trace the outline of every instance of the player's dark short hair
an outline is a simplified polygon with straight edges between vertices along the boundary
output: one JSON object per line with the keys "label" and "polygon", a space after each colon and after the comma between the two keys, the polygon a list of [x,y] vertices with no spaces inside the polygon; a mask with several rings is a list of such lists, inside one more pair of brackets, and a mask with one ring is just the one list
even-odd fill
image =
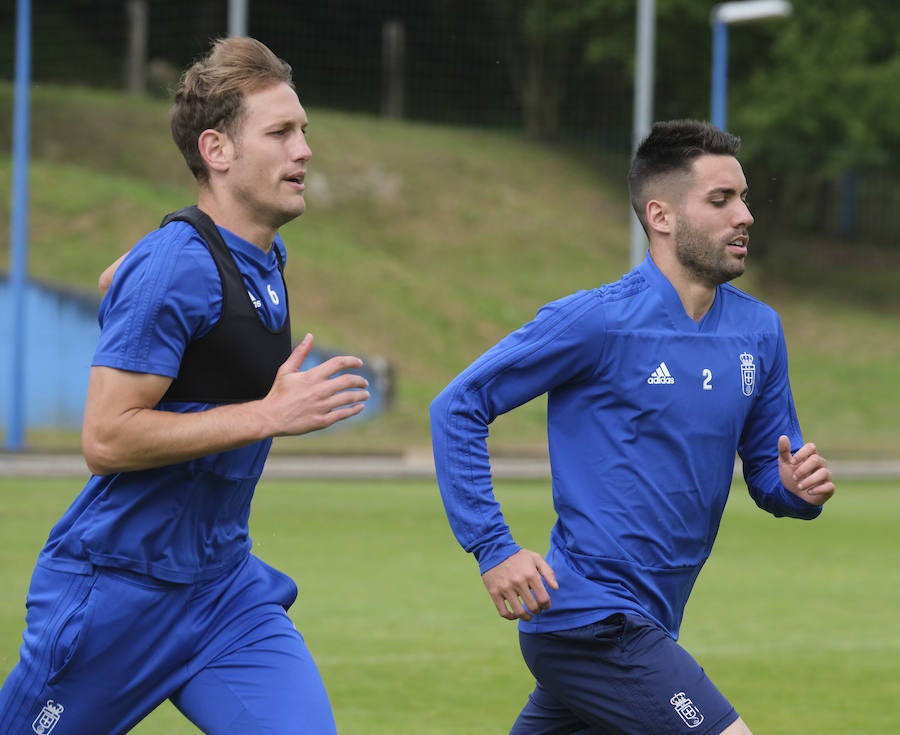
{"label": "player's dark short hair", "polygon": [[685,120],[661,121],[655,124],[646,138],[639,145],[632,159],[628,179],[632,206],[645,228],[644,211],[648,197],[646,193],[650,183],[670,175],[680,173],[689,174],[694,160],[703,155],[725,155],[736,156],[741,146],[740,138],[705,121]]}

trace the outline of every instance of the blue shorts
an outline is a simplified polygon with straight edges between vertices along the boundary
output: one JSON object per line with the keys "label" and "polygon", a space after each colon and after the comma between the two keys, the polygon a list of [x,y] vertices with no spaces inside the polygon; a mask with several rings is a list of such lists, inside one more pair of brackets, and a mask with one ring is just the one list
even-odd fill
{"label": "blue shorts", "polygon": [[255,735],[335,735],[336,729],[324,684],[303,639],[286,613],[298,593],[295,583],[285,575],[251,556],[219,579],[195,584],[174,584],[120,570],[99,567],[87,575],[57,571],[38,565],[33,575],[27,601],[26,628],[19,661],[0,690],[0,732],[46,735],[113,735],[126,732],[167,698],[205,733]]}
{"label": "blue shorts", "polygon": [[543,634],[519,633],[523,656],[538,684],[511,730],[511,735],[716,735],[738,719],[738,713],[716,688],[696,661],[661,628],[644,617],[619,613],[597,623],[575,629]]}

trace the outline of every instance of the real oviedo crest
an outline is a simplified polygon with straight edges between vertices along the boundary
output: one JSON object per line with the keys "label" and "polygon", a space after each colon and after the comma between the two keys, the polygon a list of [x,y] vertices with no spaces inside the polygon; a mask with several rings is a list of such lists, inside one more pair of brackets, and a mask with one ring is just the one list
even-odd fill
{"label": "real oviedo crest", "polygon": [[692,729],[698,727],[703,723],[704,719],[702,714],[692,701],[684,692],[677,692],[670,700],[670,702],[677,712],[686,726]]}
{"label": "real oviedo crest", "polygon": [[61,704],[56,704],[51,698],[43,707],[32,725],[33,732],[39,735],[49,735],[53,730],[59,721],[64,708]]}
{"label": "real oviedo crest", "polygon": [[745,396],[751,396],[754,390],[756,377],[756,367],[754,363],[754,356],[746,352],[740,353],[740,365],[742,381],[742,391]]}

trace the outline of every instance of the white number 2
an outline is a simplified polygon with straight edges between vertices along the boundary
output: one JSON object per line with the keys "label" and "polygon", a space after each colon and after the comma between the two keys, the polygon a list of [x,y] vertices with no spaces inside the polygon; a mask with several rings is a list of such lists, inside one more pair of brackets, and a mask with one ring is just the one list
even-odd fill
{"label": "white number 2", "polygon": [[702,369],[703,383],[703,390],[710,391],[713,389],[712,382],[712,371],[707,368]]}

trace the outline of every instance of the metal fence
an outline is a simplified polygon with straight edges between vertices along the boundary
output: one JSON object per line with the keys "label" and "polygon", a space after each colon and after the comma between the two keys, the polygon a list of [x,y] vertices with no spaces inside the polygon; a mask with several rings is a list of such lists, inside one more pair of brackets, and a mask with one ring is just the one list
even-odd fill
{"label": "metal fence", "polygon": [[[339,0],[329,3],[293,3],[276,0],[248,0],[247,30],[292,64],[303,103],[311,110],[326,108],[458,125],[502,127],[517,132],[530,130],[520,81],[530,60],[509,50],[509,38],[489,11],[490,0]],[[124,88],[151,95],[166,96],[182,68],[228,30],[228,0],[58,0],[33,3],[33,81]],[[751,170],[755,205],[765,221],[809,233],[853,241],[893,244],[900,238],[900,223],[891,215],[900,204],[900,186],[895,173],[883,170],[854,172],[827,182],[782,181],[775,187],[766,185],[766,172]],[[631,145],[632,71],[621,63],[585,64],[577,51],[587,39],[574,36],[570,53],[556,64],[556,77],[544,81],[544,93],[537,106],[549,109],[543,137],[627,152]],[[708,78],[701,76],[678,87],[680,100],[673,101],[666,75],[674,60],[657,63],[656,116],[707,115]],[[0,80],[13,78],[15,2],[0,5]],[[707,69],[710,49],[701,43],[685,42],[684,55],[693,58],[690,68]],[[551,96],[559,97],[558,108],[551,105]],[[788,207],[782,196],[793,191]],[[789,209],[791,221],[782,220]]]}
{"label": "metal fence", "polygon": [[[515,80],[527,62],[514,56],[483,0],[466,0],[426,3],[398,0],[343,0],[333,3],[294,3],[248,0],[247,30],[294,66],[298,88],[306,105],[456,124],[522,128],[523,115]],[[228,32],[228,0],[57,0],[53,3],[33,2],[33,77],[36,83],[51,82],[122,88],[164,96],[185,64],[208,47],[208,40]],[[547,88],[560,95],[560,130],[569,135],[627,149],[630,145],[630,71],[622,65],[618,68],[584,65],[574,49],[558,72],[559,83]],[[0,8],[0,79],[13,79],[14,2]]]}

